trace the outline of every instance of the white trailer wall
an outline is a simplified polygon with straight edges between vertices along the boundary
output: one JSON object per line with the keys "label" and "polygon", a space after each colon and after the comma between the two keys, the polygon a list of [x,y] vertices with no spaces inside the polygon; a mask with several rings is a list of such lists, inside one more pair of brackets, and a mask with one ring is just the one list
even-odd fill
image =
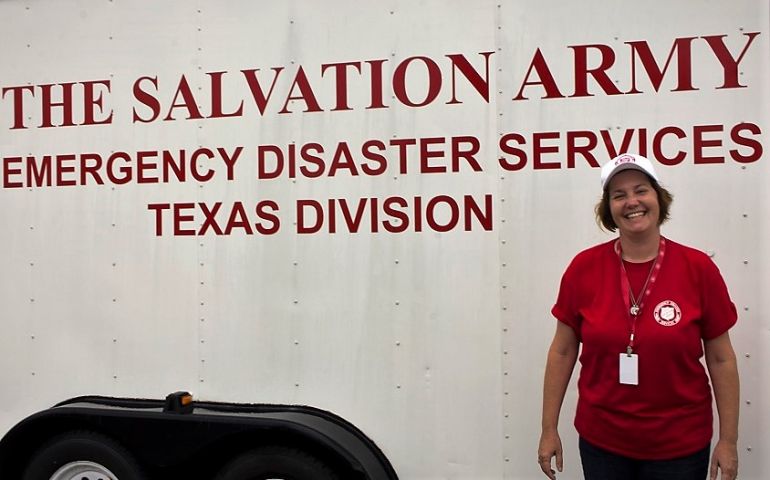
{"label": "white trailer wall", "polygon": [[[0,435],[29,414],[76,394],[155,397],[183,388],[206,400],[309,404],[348,418],[377,442],[403,479],[543,479],[536,463],[544,359],[555,324],[549,313],[562,272],[576,251],[611,237],[596,228],[591,210],[599,195],[598,170],[567,145],[598,141],[590,153],[601,163],[610,157],[602,132],[617,146],[629,134],[633,150],[656,147],[668,158],[683,151],[683,161],[658,168],[676,200],[665,235],[713,254],[741,314],[733,335],[742,377],[741,478],[760,479],[770,474],[767,368],[770,347],[768,225],[768,158],[764,152],[768,115],[770,14],[767,1],[651,2],[458,1],[168,1],[69,2],[1,0],[0,89],[0,158],[50,155],[150,151],[243,148],[230,180],[222,159],[197,161],[215,169],[213,180],[118,184],[35,187],[24,185],[27,160],[4,160],[0,174],[0,323]],[[257,146],[320,143],[329,163],[339,142],[347,142],[360,170],[364,141],[441,137],[427,151],[447,150],[453,136],[476,140],[481,172],[461,158],[456,174],[446,153],[426,161],[447,173],[419,173],[419,148],[408,147],[403,174],[397,147],[387,147],[388,171],[372,176],[341,169],[334,176],[257,179]],[[491,230],[474,220],[464,229],[462,207],[456,227],[436,233],[424,219],[422,230],[389,233],[381,205],[395,195],[412,204],[445,196],[460,204],[469,195],[483,207],[487,195],[493,200]],[[245,235],[243,226],[220,236],[211,225],[203,235],[174,235],[169,211],[159,236],[152,204],[191,204],[180,227],[197,230],[206,217],[196,204],[222,204],[216,218],[224,229],[234,202],[242,202],[252,224],[260,201],[275,201],[281,223],[276,233]],[[363,212],[361,232],[349,233],[339,209],[333,234],[327,214],[320,232],[299,234],[297,200],[345,199],[355,207],[362,197],[380,202],[378,232],[371,232],[372,211]],[[107,124],[43,127],[42,85],[74,82],[74,124],[84,123],[82,82],[110,81],[94,88],[103,98],[95,118]],[[689,63],[674,55],[657,90],[628,43],[646,41],[661,70],[677,39],[692,38]],[[572,385],[565,401],[561,430],[566,449],[564,479],[582,479],[572,423],[576,394]],[[223,113],[233,113],[243,100],[242,115],[193,119],[178,86],[183,75],[204,118],[211,115],[213,72],[221,72]],[[740,88],[721,88],[730,76],[706,38],[719,38],[737,62]],[[258,111],[242,70],[255,70],[266,95],[278,75],[263,114]],[[451,62],[449,55],[461,55],[488,84],[487,100]],[[582,51],[590,70],[612,60],[605,72],[622,94],[615,95],[575,64]],[[418,104],[437,86],[437,98],[420,107],[407,106],[392,85],[401,65],[407,97]],[[160,102],[160,118],[144,123],[153,111],[138,98],[135,83]],[[312,112],[303,83],[294,83],[301,66],[321,111]],[[335,81],[341,72],[321,65],[348,62],[345,87]],[[382,103],[373,91],[376,64],[382,67]],[[518,170],[502,168],[521,161],[509,148],[520,148],[527,164]],[[437,223],[451,222],[446,202],[437,207]],[[63,123],[62,107],[53,107],[52,125]],[[62,87],[52,87],[53,102],[62,101]],[[677,87],[688,71],[693,88]],[[589,95],[580,95],[579,79],[586,78]],[[427,75],[431,64],[440,70],[438,80]],[[338,108],[342,90],[351,109]],[[730,134],[741,123],[754,127]],[[698,156],[717,159],[696,164]],[[757,153],[752,161],[733,160]]]}

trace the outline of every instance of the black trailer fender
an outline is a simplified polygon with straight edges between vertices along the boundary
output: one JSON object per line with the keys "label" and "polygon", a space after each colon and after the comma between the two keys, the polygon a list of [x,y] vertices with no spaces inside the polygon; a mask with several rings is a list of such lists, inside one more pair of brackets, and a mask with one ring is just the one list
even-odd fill
{"label": "black trailer fender", "polygon": [[91,396],[74,398],[30,416],[11,429],[0,442],[0,478],[19,478],[33,454],[49,439],[72,432],[92,432],[110,439],[126,449],[148,474],[149,478],[171,474],[195,474],[197,478],[213,478],[218,470],[236,457],[261,448],[282,447],[296,450],[320,459],[347,479],[374,480],[398,480],[395,471],[381,450],[356,426],[333,413],[306,406],[196,402],[186,405],[178,404],[185,392],[177,392],[163,400],[129,399]]}

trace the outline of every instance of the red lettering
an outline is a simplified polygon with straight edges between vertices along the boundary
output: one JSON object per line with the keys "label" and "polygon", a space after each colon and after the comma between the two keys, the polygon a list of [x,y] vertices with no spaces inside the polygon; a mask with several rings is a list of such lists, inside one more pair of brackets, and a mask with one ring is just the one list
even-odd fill
{"label": "red lettering", "polygon": [[110,92],[110,80],[102,80],[98,81],[93,81],[83,82],[84,90],[84,120],[82,125],[112,124],[113,114],[111,109],[108,116],[99,120],[95,118],[97,111],[94,107],[98,107],[98,112],[103,113],[103,93],[101,90],[95,98],[95,86],[100,85],[106,87],[106,92]]}
{"label": "red lettering", "polygon": [[[308,234],[317,233],[321,228],[323,226],[324,218],[323,208],[320,203],[314,200],[303,200],[301,199],[296,201],[297,209],[297,234]],[[306,225],[305,207],[308,207],[315,212],[315,222],[311,225]]]}
{"label": "red lettering", "polygon": [[331,111],[352,110],[348,104],[347,92],[348,88],[347,75],[347,67],[354,67],[360,75],[361,71],[361,62],[346,62],[344,63],[323,64],[321,67],[321,76],[323,76],[327,69],[333,69],[335,73],[336,93],[336,107]]}
{"label": "red lettering", "polygon": [[[42,94],[42,120],[40,128],[47,128],[54,127],[51,118],[53,107],[62,107],[62,123],[55,126],[74,126],[73,115],[73,110],[72,91],[75,83],[62,83],[60,84],[47,84],[39,86]],[[56,102],[52,100],[52,91],[54,86],[60,86],[62,91],[62,102]]]}
{"label": "red lettering", "polygon": [[516,142],[517,145],[527,144],[525,138],[521,135],[517,133],[508,133],[501,137],[499,143],[499,147],[502,152],[509,155],[512,155],[518,158],[518,162],[512,164],[506,157],[499,157],[499,164],[504,170],[511,171],[517,171],[522,169],[526,166],[527,160],[527,156],[524,150],[511,145],[510,142]]}
{"label": "red lettering", "polygon": [[415,217],[414,222],[415,228],[415,232],[422,232],[422,198],[418,196],[414,198],[414,211]]}
{"label": "red lettering", "polygon": [[638,151],[641,156],[647,156],[647,150],[648,146],[647,137],[647,128],[641,128],[638,130],[639,142],[639,147]]}
{"label": "red lettering", "polygon": [[13,87],[6,87],[2,89],[2,95],[4,99],[7,92],[11,92],[13,97],[13,114],[14,122],[11,129],[25,129],[27,128],[24,123],[24,101],[23,103],[24,92],[30,92],[34,98],[34,86],[15,86]]}
{"label": "red lettering", "polygon": [[139,151],[136,155],[136,160],[137,168],[136,179],[138,184],[147,184],[158,183],[159,179],[157,177],[147,176],[147,171],[155,171],[157,168],[157,163],[148,160],[148,158],[152,158],[157,156],[157,151]]}
{"label": "red lettering", "polygon": [[56,186],[74,186],[78,183],[75,178],[65,178],[65,175],[75,174],[75,167],[74,163],[76,159],[75,155],[71,154],[65,155],[56,155]]}
{"label": "red lettering", "polygon": [[446,166],[431,166],[428,161],[432,158],[443,158],[443,150],[431,150],[428,148],[432,145],[443,145],[445,140],[441,137],[436,137],[432,138],[423,138],[420,142],[420,173],[446,173]]}
{"label": "red lettering", "polygon": [[702,125],[698,126],[694,126],[693,131],[694,137],[693,141],[694,151],[694,164],[703,164],[724,163],[724,156],[705,156],[703,153],[703,149],[711,147],[722,147],[722,141],[721,137],[717,139],[704,139],[704,134],[714,132],[723,132],[723,125]]}
{"label": "red lettering", "polygon": [[[357,205],[355,215],[352,215],[346,199],[343,198],[336,201],[339,205],[349,232],[353,233],[357,233],[363,218],[364,213],[366,209],[366,199],[360,198]],[[332,206],[333,199],[330,203],[330,210]]]}
{"label": "red lettering", "polygon": [[664,155],[662,149],[663,138],[668,135],[673,135],[680,139],[686,138],[686,133],[680,128],[673,126],[669,126],[661,129],[654,135],[652,147],[653,147],[653,155],[661,164],[672,166],[681,163],[686,157],[686,153],[680,150],[674,157],[669,158]]}
{"label": "red lettering", "polygon": [[648,42],[642,41],[624,42],[632,47],[631,69],[632,88],[627,93],[631,94],[642,93],[637,87],[636,60],[638,54],[644,70],[656,93],[661,86],[664,76],[675,53],[677,57],[677,86],[671,91],[699,90],[692,85],[692,71],[691,48],[692,41],[697,37],[676,38],[663,68],[659,67],[649,46]]}
{"label": "red lettering", "polygon": [[[615,63],[615,54],[612,48],[607,45],[597,44],[595,45],[587,45],[569,46],[574,52],[574,63],[575,93],[569,97],[578,97],[595,96],[588,91],[588,80],[589,76],[593,77],[602,89],[606,95],[618,95],[622,93],[613,82],[606,72]],[[588,53],[589,49],[593,49],[598,50],[601,58],[600,64],[594,68],[588,68]]]}
{"label": "red lettering", "polygon": [[409,227],[409,218],[408,214],[393,207],[398,206],[402,208],[408,208],[408,203],[403,197],[387,197],[383,204],[383,210],[385,214],[397,220],[397,224],[389,220],[383,221],[383,226],[389,233],[402,233]]}
{"label": "red lettering", "polygon": [[336,220],[335,199],[329,199],[327,203],[328,203],[328,215],[329,233],[336,233]]}
{"label": "red lettering", "polygon": [[465,56],[460,54],[445,55],[451,60],[452,66],[452,99],[446,103],[451,104],[463,103],[457,100],[456,91],[456,77],[455,73],[458,69],[465,78],[478,93],[489,103],[490,86],[489,85],[489,57],[495,52],[480,52],[485,61],[485,74],[483,78],[472,66]]}
{"label": "red lettering", "polygon": [[[575,168],[576,158],[577,154],[581,154],[589,165],[596,168],[600,166],[598,162],[591,151],[597,146],[598,142],[596,135],[590,131],[567,131],[567,168]],[[578,138],[587,140],[584,145],[578,145]]]}
{"label": "red lettering", "polygon": [[241,116],[243,111],[243,101],[241,101],[236,111],[228,113],[223,113],[222,86],[222,76],[228,72],[224,71],[218,72],[207,72],[210,78],[211,92],[211,113],[209,118],[217,118]]}
{"label": "red lettering", "polygon": [[[307,163],[315,167],[315,169],[309,168],[305,165],[300,166],[300,172],[305,176],[311,178],[317,178],[324,174],[325,166],[323,159],[312,153],[320,154],[325,152],[323,146],[317,143],[309,143],[302,146],[300,151],[302,159]],[[339,156],[339,151],[334,154]],[[290,148],[294,147],[290,144]]]}
{"label": "red lettering", "polygon": [[242,228],[246,234],[253,235],[253,230],[248,220],[248,217],[244,208],[242,202],[235,202],[231,211],[224,234],[229,236],[234,228]]}
{"label": "red lettering", "polygon": [[331,177],[335,176],[338,169],[347,169],[352,176],[359,176],[357,168],[349,148],[346,142],[340,142],[337,147],[336,151],[330,166],[328,175]]}
{"label": "red lettering", "polygon": [[52,173],[51,156],[45,155],[41,160],[40,168],[39,169],[35,157],[31,156],[27,157],[27,182],[28,186],[42,187],[43,185],[48,186],[52,186]]}
{"label": "red lettering", "polygon": [[[277,233],[280,227],[280,218],[272,212],[278,212],[279,208],[276,202],[269,200],[258,202],[255,209],[258,218],[270,222],[271,226],[265,226],[260,222],[256,223],[255,227],[260,234],[267,235],[271,235]],[[271,212],[267,211],[269,209]]]}
{"label": "red lettering", "polygon": [[[99,171],[102,167],[102,157],[97,154],[83,153],[80,158],[81,162],[80,182],[82,186],[87,184],[87,175],[90,175],[98,185],[103,185],[104,182],[99,173]],[[94,161],[90,166],[89,161]]]}
{"label": "red lettering", "polygon": [[611,131],[603,129],[600,132],[604,145],[607,150],[609,158],[613,158],[617,156],[622,152],[628,152],[633,135],[635,129],[625,129],[621,143],[620,149],[616,148],[611,137]]}
{"label": "red lettering", "polygon": [[152,114],[149,118],[145,118],[139,115],[135,107],[133,109],[133,117],[132,122],[135,123],[137,122],[148,123],[155,121],[159,116],[161,107],[159,100],[152,95],[142,89],[141,83],[148,80],[154,86],[156,91],[158,87],[157,77],[141,77],[134,82],[133,89],[134,98],[144,105],[150,108]]}
{"label": "red lettering", "polygon": [[[525,87],[533,85],[542,85],[545,90],[545,96],[541,98],[565,98],[559,90],[555,80],[542,53],[538,47],[535,53],[527,71],[525,78],[517,94],[513,99],[514,101],[519,100],[525,100],[529,98],[523,96],[523,91]],[[529,81],[533,68],[537,74],[538,81]]]}
{"label": "red lettering", "polygon": [[217,150],[225,164],[227,169],[227,179],[231,181],[234,180],[234,170],[235,164],[238,160],[243,150],[243,146],[237,146],[231,156],[225,148],[219,147],[218,146]]}
{"label": "red lettering", "polygon": [[[483,171],[475,156],[480,150],[480,142],[476,137],[470,136],[451,137],[452,172],[459,172],[459,161],[462,157],[470,165],[472,170],[476,172]],[[461,145],[468,144],[470,148],[467,150],[461,149]]]}
{"label": "red lettering", "polygon": [[[393,84],[394,93],[401,103],[408,106],[415,107],[422,107],[434,101],[440,92],[442,81],[441,71],[438,65],[431,59],[427,57],[418,56],[408,58],[399,64],[394,71]],[[406,87],[406,75],[408,67],[415,61],[421,61],[426,67],[428,75],[428,87],[425,98],[421,101],[412,101],[409,97]]]}
{"label": "red lettering", "polygon": [[371,76],[370,74],[371,82],[370,86],[371,96],[371,103],[366,109],[384,108],[388,107],[384,104],[383,97],[384,97],[383,90],[383,70],[382,65],[389,60],[386,59],[379,60],[366,61],[370,66]]}
{"label": "red lettering", "polygon": [[371,198],[370,201],[371,205],[369,210],[370,212],[370,226],[371,232],[375,233],[379,231],[379,225],[378,202],[378,198]]}
{"label": "red lettering", "polygon": [[210,227],[213,229],[216,235],[222,235],[223,232],[216,220],[216,215],[220,208],[221,208],[222,202],[216,202],[210,210],[205,203],[199,202],[198,204],[205,217],[201,226],[198,232],[198,235],[204,235]]}
{"label": "red lettering", "polygon": [[370,166],[369,164],[365,163],[361,165],[361,168],[365,174],[372,176],[381,175],[386,171],[387,165],[387,160],[383,155],[373,152],[372,149],[375,148],[381,152],[385,150],[386,148],[385,144],[378,140],[371,140],[364,142],[362,148],[362,153],[363,157],[374,162],[375,166]]}
{"label": "red lettering", "polygon": [[274,89],[277,80],[284,67],[273,67],[274,76],[267,95],[265,95],[256,73],[260,69],[245,70],[241,70],[246,80],[260,115],[264,115],[265,109]]}
{"label": "red lettering", "polygon": [[746,86],[739,83],[739,65],[748,49],[756,37],[761,32],[743,33],[743,35],[749,38],[737,59],[733,57],[723,40],[728,35],[718,35],[701,37],[708,43],[716,57],[719,61],[723,68],[724,80],[722,85],[716,89],[735,88],[745,88]]}
{"label": "red lettering", "polygon": [[[111,182],[118,185],[125,184],[131,181],[131,170],[129,165],[131,161],[130,156],[124,152],[115,152],[108,158],[107,165],[107,175]],[[124,163],[116,170],[123,174],[123,176],[116,176],[114,165],[117,160],[122,160]]]}
{"label": "red lettering", "polygon": [[464,203],[465,209],[464,214],[465,222],[464,227],[465,231],[472,231],[472,217],[475,217],[485,231],[492,231],[493,225],[493,199],[491,194],[486,194],[484,197],[484,207],[483,211],[471,195],[464,195]]}
{"label": "red lettering", "polygon": [[[318,112],[322,111],[314,94],[303,68],[300,66],[291,87],[285,103],[282,109],[278,113],[283,114],[290,113],[288,106],[289,102],[293,100],[301,100],[305,102],[307,108],[306,108],[305,112]],[[295,88],[298,88],[300,93],[298,96],[293,95]]]}
{"label": "red lettering", "polygon": [[186,164],[185,159],[186,155],[186,151],[183,149],[179,151],[179,158],[177,161],[169,150],[162,153],[163,175],[163,182],[168,184],[170,177],[170,172],[173,173],[178,181],[182,182],[186,182],[185,166]]}
{"label": "red lettering", "polygon": [[761,142],[754,138],[742,136],[741,133],[746,131],[758,137],[762,133],[760,127],[755,124],[743,122],[736,125],[731,129],[730,134],[732,141],[741,146],[750,148],[750,152],[744,156],[738,149],[730,149],[730,156],[736,161],[742,163],[751,163],[759,160],[763,154],[763,147]]}
{"label": "red lettering", "polygon": [[[452,197],[444,195],[440,195],[430,199],[426,207],[426,220],[431,229],[438,232],[447,232],[451,230],[457,225],[459,216],[459,207]],[[436,210],[441,202],[442,203],[448,206],[450,211],[450,219],[444,224],[438,223],[437,218]]]}
{"label": "red lettering", "polygon": [[554,153],[558,153],[559,149],[558,145],[544,145],[543,142],[547,140],[557,140],[561,137],[559,132],[538,132],[533,134],[533,167],[535,170],[546,169],[557,169],[561,168],[560,162],[546,162],[542,160],[543,154]]}
{"label": "red lettering", "polygon": [[203,168],[199,164],[198,159],[201,157],[207,157],[208,161],[214,157],[214,153],[209,148],[199,148],[191,155],[190,162],[190,173],[195,180],[199,182],[205,182],[210,180],[214,175],[214,170],[209,167],[204,174],[199,170]]}
{"label": "red lettering", "polygon": [[408,170],[408,166],[407,147],[416,144],[416,139],[392,139],[388,142],[392,146],[397,146],[399,153],[399,174],[406,174]]}
{"label": "red lettering", "polygon": [[183,214],[183,211],[194,209],[196,204],[192,203],[178,203],[173,205],[174,214],[173,218],[174,232],[174,236],[194,236],[196,232],[194,229],[183,227],[183,223],[194,222],[194,214]]}
{"label": "red lettering", "polygon": [[23,182],[19,181],[12,181],[10,177],[13,175],[20,175],[22,171],[20,167],[16,168],[13,167],[12,164],[17,163],[22,163],[22,157],[3,157],[3,188],[19,188],[23,187]]}
{"label": "red lettering", "polygon": [[[178,108],[183,108],[187,110],[188,114],[187,120],[204,118],[199,109],[191,89],[185,75],[182,75],[172,102],[164,121],[176,120],[172,115],[174,110]],[[177,103],[180,98],[181,95],[181,103]]]}
{"label": "red lettering", "polygon": [[163,236],[163,218],[162,216],[164,211],[170,209],[170,203],[164,203],[160,204],[148,204],[148,210],[155,211],[155,236]]}
{"label": "red lettering", "polygon": [[[261,145],[257,147],[258,166],[257,179],[274,179],[279,177],[283,170],[284,166],[284,160],[283,153],[279,147],[275,145]],[[272,153],[275,159],[274,164],[274,168],[270,169],[267,163],[267,153]]]}

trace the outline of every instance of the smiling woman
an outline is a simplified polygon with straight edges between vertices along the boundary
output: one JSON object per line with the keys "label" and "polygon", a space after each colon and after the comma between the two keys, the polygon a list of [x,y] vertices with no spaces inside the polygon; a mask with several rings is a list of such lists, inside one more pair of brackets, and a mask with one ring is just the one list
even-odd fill
{"label": "smiling woman", "polygon": [[[620,155],[615,161],[605,164],[602,170],[602,184],[603,192],[602,197],[595,209],[597,220],[603,227],[612,232],[616,231],[619,227],[618,220],[613,214],[612,205],[621,208],[630,195],[635,197],[641,195],[644,203],[654,203],[656,207],[657,218],[655,223],[659,226],[669,219],[673,195],[660,184],[651,163],[644,157],[636,155]],[[626,215],[637,217],[643,212],[626,212]],[[644,165],[646,170],[642,173],[634,165]],[[634,177],[621,182],[626,175]],[[651,198],[652,189],[655,193],[655,199]],[[610,180],[616,180],[610,189]],[[629,172],[618,175],[624,170],[630,170]],[[634,162],[627,161],[632,158]],[[619,163],[615,167],[615,162]]]}
{"label": "smiling woman", "polygon": [[557,469],[562,469],[562,444],[556,427],[564,395],[582,343],[581,364],[575,425],[580,436],[579,446],[586,480],[660,479],[701,480],[706,477],[712,431],[712,400],[709,378],[700,360],[704,353],[719,415],[719,433],[710,466],[713,479],[720,468],[724,479],[734,479],[737,473],[738,381],[736,360],[728,332],[737,320],[736,310],[717,267],[706,254],[662,237],[659,226],[668,219],[672,196],[660,183],[651,161],[639,155],[623,154],[604,165],[601,172],[602,199],[596,207],[597,222],[610,231],[619,231],[618,238],[585,250],[575,257],[563,275],[558,296],[552,312],[558,321],[555,335],[549,351],[544,382],[542,429],[537,462],[550,479],[556,478],[550,462],[555,456]]}
{"label": "smiling woman", "polygon": [[[658,228],[664,219],[660,214],[660,207],[657,193],[653,188],[650,180],[645,174],[634,170],[628,170],[615,175],[607,189],[610,197],[609,209],[614,222],[621,231],[621,235],[627,236],[644,235],[658,235]],[[650,242],[650,246],[654,248],[654,244]],[[634,259],[641,261],[646,259]]]}

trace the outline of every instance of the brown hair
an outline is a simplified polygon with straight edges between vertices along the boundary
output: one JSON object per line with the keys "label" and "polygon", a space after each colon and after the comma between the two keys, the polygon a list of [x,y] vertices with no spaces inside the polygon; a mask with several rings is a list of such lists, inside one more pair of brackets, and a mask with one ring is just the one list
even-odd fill
{"label": "brown hair", "polygon": [[[609,188],[605,188],[603,192],[602,197],[595,207],[596,222],[605,229],[611,232],[615,232],[618,228],[612,217],[609,204]],[[661,225],[670,218],[670,210],[673,199],[673,195],[656,181],[647,175],[646,175],[652,187],[656,192],[659,205],[660,215],[659,213],[658,225]]]}

